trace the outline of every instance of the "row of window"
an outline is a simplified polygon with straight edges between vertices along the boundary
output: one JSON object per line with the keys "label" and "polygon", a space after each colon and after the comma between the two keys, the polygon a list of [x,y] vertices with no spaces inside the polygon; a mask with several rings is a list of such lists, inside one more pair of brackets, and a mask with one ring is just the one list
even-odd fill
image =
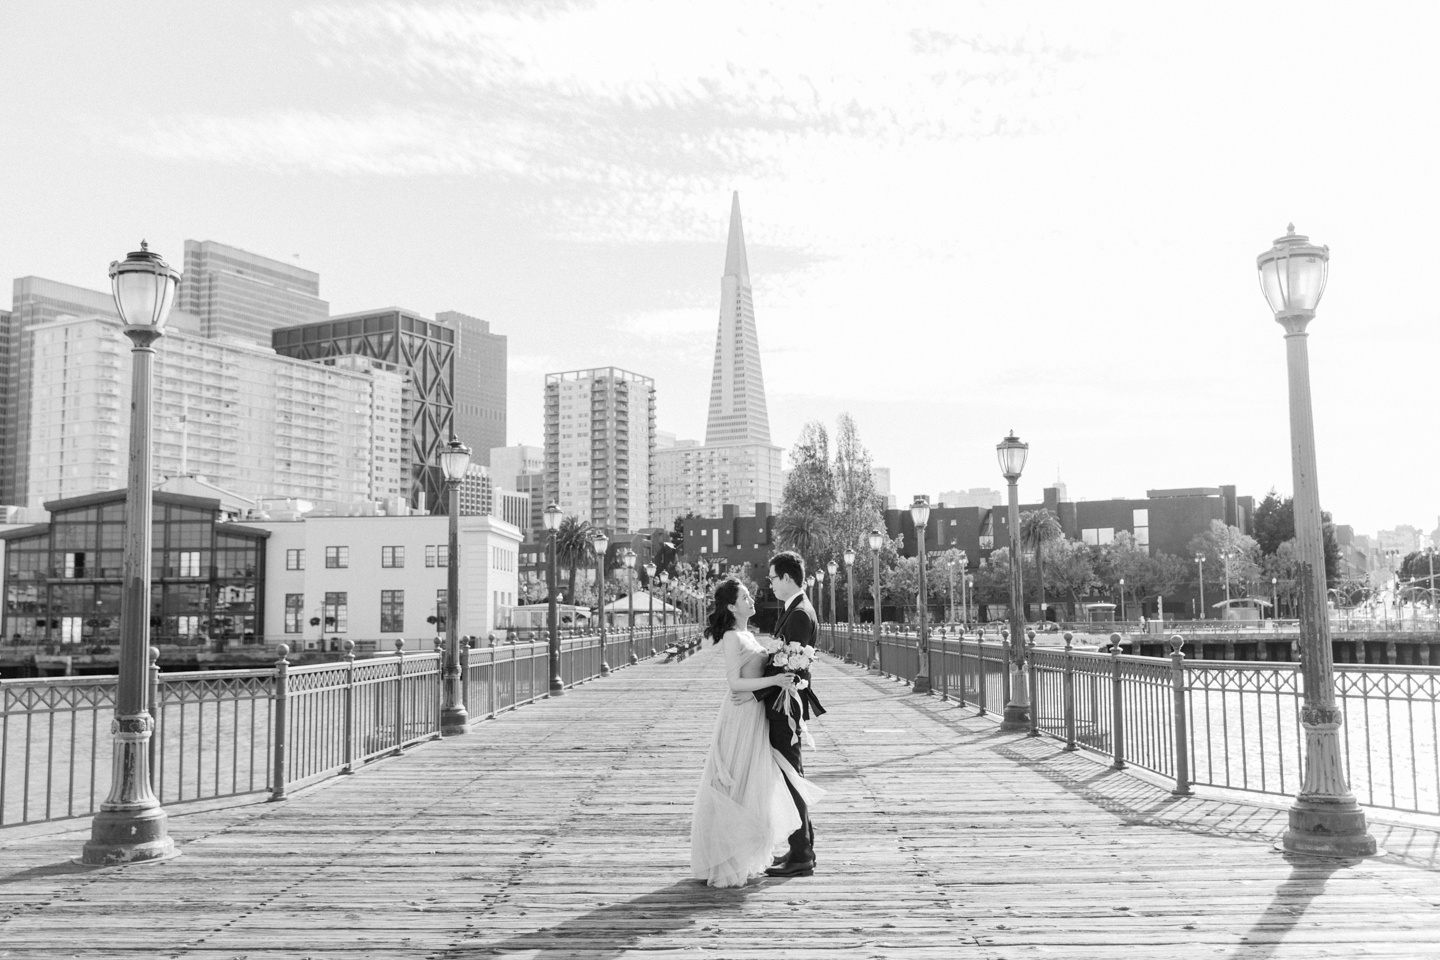
{"label": "row of window", "polygon": [[[325,568],[330,569],[348,569],[350,564],[350,551],[348,546],[326,546],[325,551]],[[405,546],[381,546],[381,568],[403,568],[405,564]],[[425,567],[448,567],[448,545],[426,545],[425,550]],[[286,569],[292,571],[305,570],[305,548],[286,550]]]}
{"label": "row of window", "polygon": [[[326,633],[345,633],[348,629],[348,591],[325,592],[320,614],[315,617],[319,622],[312,625],[319,626]],[[405,597],[403,590],[382,590],[380,596],[380,633],[399,633],[404,631]],[[284,632],[288,634],[303,634],[305,625],[304,594],[288,592],[285,596]],[[447,602],[447,590],[437,590],[433,616],[438,626]]]}

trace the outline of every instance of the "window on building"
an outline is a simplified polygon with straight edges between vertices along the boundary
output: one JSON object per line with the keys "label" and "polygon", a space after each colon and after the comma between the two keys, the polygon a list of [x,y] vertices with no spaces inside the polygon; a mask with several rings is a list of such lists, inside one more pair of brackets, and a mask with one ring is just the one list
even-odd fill
{"label": "window on building", "polygon": [[304,564],[304,549],[287,549],[286,554],[286,570],[298,571],[305,569]]}
{"label": "window on building", "polygon": [[1148,509],[1135,509],[1132,516],[1134,541],[1136,545],[1148,553],[1149,545]]}
{"label": "window on building", "polygon": [[82,643],[82,635],[84,618],[80,617],[60,617],[61,639],[62,643]]}
{"label": "window on building", "polygon": [[1082,539],[1087,545],[1096,546],[1101,546],[1113,543],[1115,530],[1112,526],[1103,528],[1086,528],[1082,530]]}
{"label": "window on building", "polygon": [[381,590],[380,632],[384,633],[393,633],[404,632],[404,590]]}
{"label": "window on building", "polygon": [[322,626],[326,632],[346,632],[348,625],[348,594],[344,592],[327,592],[325,596]]}
{"label": "window on building", "polygon": [[182,551],[175,555],[176,559],[175,567],[177,577],[198,577],[202,576],[200,563],[201,555],[199,551]]}
{"label": "window on building", "polygon": [[326,568],[334,569],[339,568],[348,568],[348,558],[349,550],[348,546],[327,546],[325,564]]}
{"label": "window on building", "polygon": [[285,594],[284,633],[289,634],[298,634],[303,632],[303,609],[304,595],[297,593]]}
{"label": "window on building", "polygon": [[63,575],[65,579],[82,578],[87,576],[86,552],[66,552],[64,556],[64,571]]}
{"label": "window on building", "polygon": [[382,568],[404,568],[404,546],[382,546]]}
{"label": "window on building", "polygon": [[448,545],[442,544],[436,546],[437,567],[448,567]]}

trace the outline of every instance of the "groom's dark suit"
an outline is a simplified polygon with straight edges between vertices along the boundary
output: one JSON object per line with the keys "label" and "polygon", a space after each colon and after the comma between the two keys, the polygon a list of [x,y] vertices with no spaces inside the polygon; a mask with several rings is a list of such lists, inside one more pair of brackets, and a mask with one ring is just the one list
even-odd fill
{"label": "groom's dark suit", "polygon": [[[817,618],[813,607],[803,592],[781,614],[776,624],[774,636],[783,641],[815,646],[818,638]],[[767,714],[770,745],[793,766],[797,773],[804,774],[801,744],[784,717],[770,710]],[[801,827],[789,836],[789,863],[799,863],[814,860],[813,831],[806,803],[787,779],[786,783],[801,818]],[[755,692],[758,699],[772,700],[778,687]]]}

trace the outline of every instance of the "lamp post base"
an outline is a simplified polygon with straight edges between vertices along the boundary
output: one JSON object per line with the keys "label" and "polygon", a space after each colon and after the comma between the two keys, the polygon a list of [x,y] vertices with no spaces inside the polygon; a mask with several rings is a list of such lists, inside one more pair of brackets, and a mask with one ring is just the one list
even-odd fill
{"label": "lamp post base", "polygon": [[932,693],[932,687],[930,677],[924,673],[915,677],[912,684],[912,692],[916,694],[923,694],[928,695]]}
{"label": "lamp post base", "polygon": [[441,714],[441,735],[447,737],[468,734],[470,730],[467,710],[463,707],[444,707]]}
{"label": "lamp post base", "polygon": [[600,677],[609,676],[611,673],[611,669],[607,662],[602,661],[600,668]]}
{"label": "lamp post base", "polygon": [[1001,727],[1001,731],[1018,731],[1023,730],[1028,731],[1030,726],[1030,705],[1026,703],[1010,703],[1005,706]]}
{"label": "lamp post base", "polygon": [[168,815],[157,805],[148,809],[132,810],[100,811],[92,820],[92,839],[85,844],[78,862],[87,865],[115,865],[169,859],[179,855],[167,831]]}
{"label": "lamp post base", "polygon": [[549,697],[557,697],[564,694],[564,684],[562,679],[557,677],[550,680],[549,691]]}
{"label": "lamp post base", "polygon": [[1377,855],[1378,849],[1375,839],[1368,834],[1364,812],[1353,802],[1330,802],[1299,799],[1288,809],[1289,827],[1283,836],[1282,847],[1287,853],[1332,858],[1363,858]]}

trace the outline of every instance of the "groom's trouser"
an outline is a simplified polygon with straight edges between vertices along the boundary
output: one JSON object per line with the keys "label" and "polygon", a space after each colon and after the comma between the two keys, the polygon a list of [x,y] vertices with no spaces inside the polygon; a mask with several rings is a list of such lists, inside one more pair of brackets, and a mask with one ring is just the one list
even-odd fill
{"label": "groom's trouser", "polygon": [[[789,836],[789,858],[793,863],[814,860],[813,839],[813,829],[808,813],[808,806],[787,777],[785,783],[800,816],[801,826]],[[789,723],[780,718],[772,715],[768,727],[771,746],[788,761],[798,774],[804,774],[800,742],[791,743],[792,734]]]}

